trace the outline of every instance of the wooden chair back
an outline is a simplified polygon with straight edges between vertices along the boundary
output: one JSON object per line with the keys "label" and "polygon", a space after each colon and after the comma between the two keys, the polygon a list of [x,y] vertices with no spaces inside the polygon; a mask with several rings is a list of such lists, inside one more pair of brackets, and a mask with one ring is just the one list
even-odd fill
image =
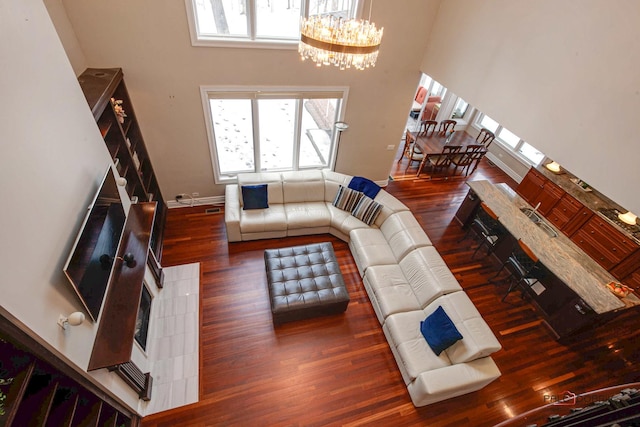
{"label": "wooden chair back", "polygon": [[488,148],[495,138],[495,134],[488,129],[483,127],[480,131],[480,132],[476,138],[476,141],[480,144],[484,145],[487,149]]}
{"label": "wooden chair back", "polygon": [[[436,130],[438,123],[437,121],[433,120],[422,120],[420,126],[420,130],[418,134],[420,136],[433,136]],[[429,132],[431,132],[431,135],[429,135]]]}
{"label": "wooden chair back", "polygon": [[446,136],[448,132],[452,131],[456,125],[458,123],[454,120],[448,119],[450,120],[444,120],[440,122],[440,126],[438,131],[438,135],[441,136]]}
{"label": "wooden chair back", "polygon": [[451,165],[453,157],[459,154],[462,150],[462,146],[458,145],[445,145],[442,150],[443,151],[439,154],[428,157],[430,162],[434,168],[447,167]]}

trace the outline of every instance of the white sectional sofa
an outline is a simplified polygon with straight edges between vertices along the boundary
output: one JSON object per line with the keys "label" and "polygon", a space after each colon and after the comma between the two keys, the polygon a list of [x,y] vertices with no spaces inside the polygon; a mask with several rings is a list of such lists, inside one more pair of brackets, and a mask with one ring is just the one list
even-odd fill
{"label": "white sectional sofa", "polygon": [[[406,206],[382,188],[373,200],[383,206],[373,224],[369,225],[333,205],[340,186],[347,187],[353,177],[327,170],[274,173],[238,174],[238,183],[226,186],[225,220],[229,242],[313,234],[329,233],[348,243],[370,300],[415,406],[422,406],[478,390],[502,375],[490,355],[501,348],[499,342],[459,284],[413,215]],[[463,338],[436,355],[421,332],[421,322],[439,308],[443,308]],[[242,186],[267,184],[268,208],[243,210]]]}

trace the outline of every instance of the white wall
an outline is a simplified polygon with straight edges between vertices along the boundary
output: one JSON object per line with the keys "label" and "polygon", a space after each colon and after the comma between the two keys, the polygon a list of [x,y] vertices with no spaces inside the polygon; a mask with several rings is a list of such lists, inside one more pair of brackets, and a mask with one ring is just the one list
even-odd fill
{"label": "white wall", "polygon": [[638,22],[640,3],[634,0],[536,0],[447,0],[441,5],[422,64],[422,70],[440,82],[627,209],[640,213],[640,199],[637,195],[637,186],[640,181],[640,146],[637,142],[637,117],[640,110],[640,29]]}
{"label": "white wall", "polygon": [[176,194],[198,192],[203,197],[224,194],[223,187],[214,185],[213,174],[199,89],[201,85],[330,86],[350,86],[345,118],[351,127],[342,135],[337,170],[378,180],[387,179],[396,150],[387,151],[386,146],[399,144],[416,86],[420,77],[419,66],[439,0],[409,0],[402,3],[403,13],[397,13],[397,2],[375,2],[371,19],[385,29],[378,62],[375,68],[363,71],[352,70],[340,71],[334,67],[317,68],[313,63],[301,61],[296,50],[285,50],[191,47],[184,1],[128,0],[95,1],[77,0],[63,0],[69,19],[90,67],[121,67],[165,198],[172,199]]}
{"label": "white wall", "polygon": [[[64,333],[56,324],[59,315],[82,310],[82,305],[63,274],[62,269],[88,205],[111,160],[42,0],[4,0],[0,6],[0,86],[3,90],[3,98],[0,104],[0,139],[2,146],[0,161],[0,194],[4,205],[0,212],[0,311],[13,317],[43,344],[67,360],[78,372],[86,369],[98,326],[88,321]],[[137,408],[138,399],[134,392],[113,374],[100,370],[91,376],[106,389],[118,394],[130,407]]]}

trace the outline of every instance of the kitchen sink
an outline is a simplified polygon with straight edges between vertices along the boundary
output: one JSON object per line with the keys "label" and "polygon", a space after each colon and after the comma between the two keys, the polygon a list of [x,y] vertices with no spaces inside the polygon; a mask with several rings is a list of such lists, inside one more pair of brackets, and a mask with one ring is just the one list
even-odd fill
{"label": "kitchen sink", "polygon": [[544,221],[542,217],[538,213],[532,209],[528,208],[521,208],[520,210],[535,224],[541,229],[550,237],[557,237],[558,235],[556,231]]}

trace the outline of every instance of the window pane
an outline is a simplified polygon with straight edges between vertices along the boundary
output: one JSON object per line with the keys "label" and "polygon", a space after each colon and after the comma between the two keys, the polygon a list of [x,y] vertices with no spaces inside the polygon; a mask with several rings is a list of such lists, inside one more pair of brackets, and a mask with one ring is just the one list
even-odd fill
{"label": "window pane", "polygon": [[197,0],[194,2],[198,28],[198,34],[208,36],[237,36],[247,37],[248,33],[247,26],[247,19],[245,5],[247,1],[239,0]]}
{"label": "window pane", "polygon": [[542,153],[534,147],[524,141],[522,145],[518,151],[525,157],[532,161],[533,163],[538,164],[543,160],[544,154]]}
{"label": "window pane", "polygon": [[300,146],[299,166],[303,168],[315,166],[328,166],[331,149],[331,137],[334,123],[336,118],[338,99],[304,99],[303,105]]}
{"label": "window pane", "polygon": [[221,175],[227,175],[239,172],[251,172],[255,171],[252,125],[251,100],[241,99],[211,99],[210,104],[215,142],[219,170]]}
{"label": "window pane", "polygon": [[256,9],[257,19],[256,38],[283,38],[296,39],[299,37],[300,17],[300,0],[256,0]]}
{"label": "window pane", "polygon": [[296,100],[292,99],[282,99],[266,100],[260,99],[258,103],[260,150],[260,167],[262,171],[267,171],[279,169],[292,169],[293,163],[293,154]]}
{"label": "window pane", "polygon": [[486,128],[491,131],[495,133],[499,125],[499,124],[488,116],[486,115],[482,115],[480,120],[478,123],[480,126]]}
{"label": "window pane", "polygon": [[468,103],[461,98],[458,98],[458,99],[454,107],[453,113],[451,118],[454,119],[459,118],[463,118],[468,108]]}
{"label": "window pane", "polygon": [[505,128],[502,128],[498,134],[497,137],[501,139],[504,142],[513,148],[515,148],[518,143],[519,143],[520,139],[520,138]]}
{"label": "window pane", "polygon": [[324,0],[310,0],[309,5],[308,16],[324,14],[329,14],[329,13],[346,18],[350,18],[355,17],[356,1],[354,0],[334,0],[330,1]]}
{"label": "window pane", "polygon": [[431,88],[429,96],[439,96],[443,98],[446,92],[446,88],[434,80]]}

